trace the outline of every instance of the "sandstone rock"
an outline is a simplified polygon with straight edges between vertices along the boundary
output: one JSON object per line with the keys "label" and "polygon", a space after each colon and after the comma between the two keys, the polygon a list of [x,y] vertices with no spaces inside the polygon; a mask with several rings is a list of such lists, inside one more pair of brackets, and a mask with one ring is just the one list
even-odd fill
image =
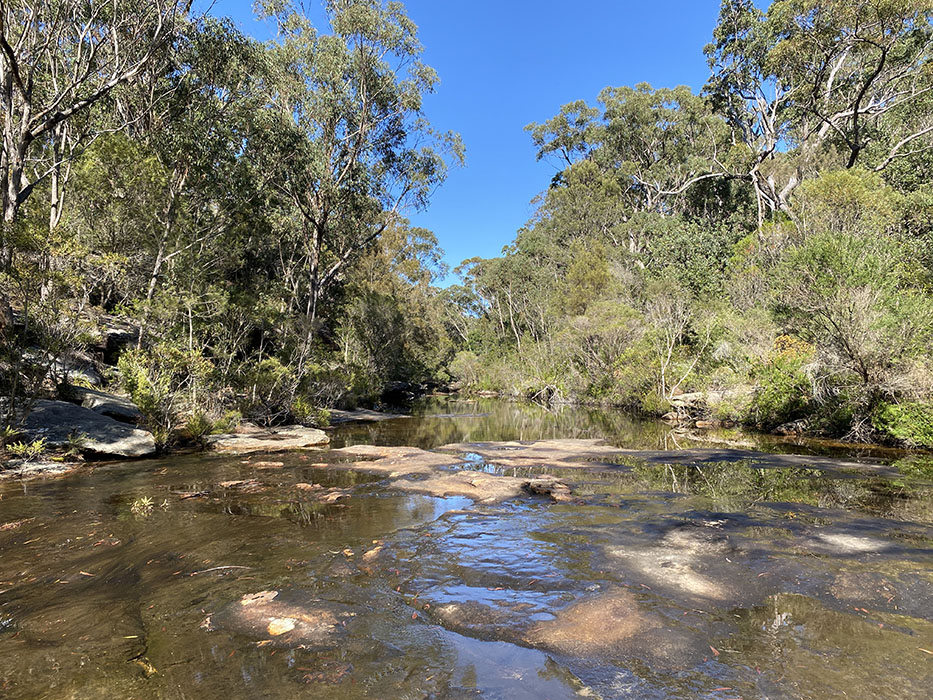
{"label": "sandstone rock", "polygon": [[301,449],[322,446],[329,443],[329,437],[321,430],[299,426],[288,426],[243,434],[233,434],[211,435],[206,438],[206,442],[209,448],[219,452],[235,454],[244,454],[256,452],[272,452]]}
{"label": "sandstone rock", "polygon": [[93,389],[81,387],[69,387],[67,391],[68,397],[80,402],[81,406],[102,415],[121,422],[136,424],[142,421],[143,417],[138,407],[128,398]]}
{"label": "sandstone rock", "polygon": [[69,445],[69,436],[80,436],[83,440],[82,447],[84,451],[113,456],[138,457],[152,454],[157,450],[152,433],[116,421],[86,408],[62,401],[39,400],[22,425],[22,432],[33,440],[45,438],[47,447],[63,447]]}
{"label": "sandstone rock", "polygon": [[721,422],[717,420],[698,420],[695,422],[695,426],[700,429],[711,429],[718,428],[722,426]]}
{"label": "sandstone rock", "polygon": [[776,434],[786,436],[795,436],[804,434],[809,429],[808,421],[804,419],[800,419],[795,421],[785,423],[775,428],[773,432]]}
{"label": "sandstone rock", "polygon": [[568,502],[573,501],[570,487],[566,484],[551,477],[543,476],[543,477],[531,480],[524,484],[525,490],[532,494],[539,495],[546,495],[556,502]]}
{"label": "sandstone rock", "polygon": [[246,595],[204,620],[202,628],[212,631],[225,630],[253,638],[267,639],[279,647],[323,648],[339,646],[338,638],[343,632],[347,620],[355,615],[344,606],[294,594],[287,598],[277,591],[263,591]]}
{"label": "sandstone rock", "polygon": [[5,468],[0,469],[0,480],[17,478],[21,479],[42,478],[62,476],[71,473],[83,465],[79,462],[48,462],[44,461],[34,462],[27,462],[20,460],[13,460],[6,463]]}
{"label": "sandstone rock", "polygon": [[55,357],[48,352],[39,348],[29,348],[23,354],[23,359],[29,363],[43,369],[47,369],[47,377],[53,384],[72,383],[77,380],[81,383],[97,387],[103,385],[104,379],[89,358],[85,357]]}
{"label": "sandstone rock", "polygon": [[698,408],[706,405],[706,395],[702,392],[696,392],[679,395],[670,400],[670,405],[677,408],[690,409]]}

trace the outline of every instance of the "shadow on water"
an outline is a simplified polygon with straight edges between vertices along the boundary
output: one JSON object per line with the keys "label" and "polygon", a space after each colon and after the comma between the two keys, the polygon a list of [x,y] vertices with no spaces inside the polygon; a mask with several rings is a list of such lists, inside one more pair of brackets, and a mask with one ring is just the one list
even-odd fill
{"label": "shadow on water", "polygon": [[[601,465],[548,472],[574,482],[575,504],[529,498],[480,507],[465,499],[390,493],[377,475],[338,467],[345,455],[323,451],[243,458],[198,456],[108,466],[57,480],[0,484],[0,695],[4,698],[400,698],[450,700],[465,698],[745,698],[927,698],[933,683],[933,508],[924,462],[906,457],[903,477],[842,473],[798,467],[763,469],[747,463]],[[405,444],[432,447],[453,442],[598,437],[629,448],[677,448],[668,427],[615,413],[454,400],[425,402],[415,417],[335,429],[335,443]],[[541,469],[501,469],[474,453],[464,468],[531,477]]]}

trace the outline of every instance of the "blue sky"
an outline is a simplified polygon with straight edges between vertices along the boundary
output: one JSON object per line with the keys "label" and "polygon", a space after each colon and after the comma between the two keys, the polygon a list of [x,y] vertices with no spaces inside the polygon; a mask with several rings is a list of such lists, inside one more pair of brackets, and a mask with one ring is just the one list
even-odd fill
{"label": "blue sky", "polygon": [[[673,0],[650,2],[627,0],[408,0],[405,4],[425,47],[424,61],[436,69],[441,80],[437,93],[428,97],[424,108],[435,128],[460,132],[467,150],[466,167],[453,171],[426,211],[408,214],[414,224],[435,231],[451,269],[469,256],[496,257],[533,213],[532,199],[547,186],[556,169],[552,163],[535,161],[535,150],[523,126],[552,117],[562,104],[581,98],[592,104],[601,88],[647,82],[658,88],[686,84],[698,90],[708,77],[703,48],[709,41],[718,15],[719,0]],[[252,20],[251,0],[216,0],[211,14],[231,16],[243,31],[263,40],[269,31]],[[321,0],[307,0],[314,11]]]}

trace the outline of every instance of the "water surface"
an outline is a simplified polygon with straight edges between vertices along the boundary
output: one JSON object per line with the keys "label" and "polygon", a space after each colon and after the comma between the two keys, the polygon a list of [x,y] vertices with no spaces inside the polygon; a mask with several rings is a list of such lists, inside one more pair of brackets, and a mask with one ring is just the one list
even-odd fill
{"label": "water surface", "polygon": [[[748,443],[760,449],[901,462],[905,475],[891,477],[809,469],[756,469],[748,464],[595,466],[585,474],[571,473],[578,503],[559,504],[537,497],[478,507],[465,498],[436,498],[387,491],[375,475],[339,467],[348,456],[328,451],[236,458],[198,455],[107,465],[55,480],[0,484],[0,694],[5,698],[530,698],[927,698],[933,681],[933,510],[926,462],[916,456],[820,443],[792,444],[725,431],[712,440]],[[432,447],[454,442],[596,437],[633,450],[703,446],[666,426],[617,413],[568,408],[556,411],[506,402],[434,399],[417,406],[415,417],[335,428],[334,446],[361,442]],[[323,642],[259,633],[242,619],[243,601],[261,593],[288,609],[339,613],[342,623]],[[477,456],[465,468],[496,472],[497,468]]]}

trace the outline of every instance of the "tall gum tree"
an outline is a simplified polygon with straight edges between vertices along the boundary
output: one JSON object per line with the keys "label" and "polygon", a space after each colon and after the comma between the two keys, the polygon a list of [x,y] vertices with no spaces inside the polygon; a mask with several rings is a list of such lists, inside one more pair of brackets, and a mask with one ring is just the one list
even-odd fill
{"label": "tall gum tree", "polygon": [[448,160],[461,161],[462,149],[458,135],[435,133],[422,114],[422,97],[435,89],[437,75],[419,60],[422,52],[415,24],[408,18],[401,3],[376,0],[329,0],[326,5],[331,34],[318,33],[300,7],[288,2],[266,2],[262,13],[278,22],[278,36],[270,52],[269,91],[272,98],[267,135],[276,141],[265,149],[270,184],[294,210],[292,230],[284,235],[295,238],[291,256],[286,261],[286,277],[291,278],[305,326],[298,365],[301,369],[316,331],[321,301],[351,263],[407,209],[424,207],[433,191],[446,177]]}
{"label": "tall gum tree", "polygon": [[769,211],[793,214],[790,201],[793,190],[827,158],[837,158],[841,167],[859,166],[881,171],[894,161],[933,147],[933,126],[927,110],[916,109],[933,90],[932,0],[776,0],[764,13],[750,0],[724,0],[712,42],[706,49],[712,75],[705,89],[717,111],[728,119],[735,145],[747,149],[747,177],[752,181],[758,200],[760,222]]}
{"label": "tall gum tree", "polygon": [[[173,35],[175,23],[190,11],[191,0],[30,0],[3,0],[0,4],[0,116],[3,140],[0,152],[0,182],[3,226],[0,235],[0,268],[10,269],[13,253],[10,231],[19,211],[40,181],[57,176],[62,163],[76,154],[74,135],[67,135],[67,125],[113,92],[117,87],[139,78]],[[93,137],[93,126],[82,134],[87,139]],[[58,204],[53,200],[53,218]]]}

